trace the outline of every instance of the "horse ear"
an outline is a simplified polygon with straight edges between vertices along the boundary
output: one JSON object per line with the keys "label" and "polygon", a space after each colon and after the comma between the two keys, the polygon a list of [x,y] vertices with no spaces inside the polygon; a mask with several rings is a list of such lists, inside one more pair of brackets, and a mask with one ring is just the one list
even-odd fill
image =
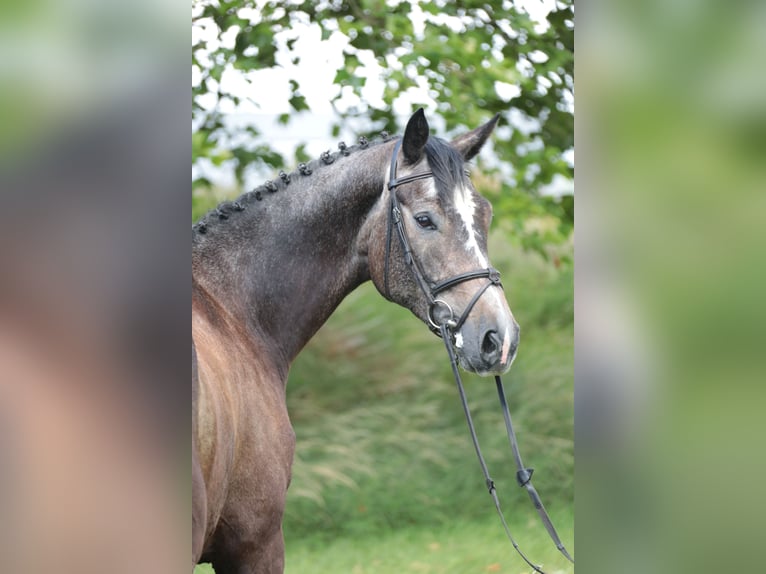
{"label": "horse ear", "polygon": [[424,147],[429,137],[429,126],[425,116],[423,108],[419,108],[411,117],[408,122],[405,131],[402,144],[402,148],[405,158],[409,164],[414,164],[418,162],[422,156]]}
{"label": "horse ear", "polygon": [[477,155],[494,129],[501,114],[496,114],[492,119],[483,125],[457,137],[451,141],[452,146],[458,150],[467,162]]}

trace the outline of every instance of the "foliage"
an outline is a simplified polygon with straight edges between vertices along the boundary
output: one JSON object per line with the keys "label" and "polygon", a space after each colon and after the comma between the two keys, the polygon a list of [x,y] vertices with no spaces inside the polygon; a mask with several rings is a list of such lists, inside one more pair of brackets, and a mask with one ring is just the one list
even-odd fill
{"label": "foliage", "polygon": [[[364,118],[372,131],[401,132],[400,118],[394,114],[394,104],[414,87],[427,87],[427,99],[413,103],[425,106],[443,119],[446,132],[455,133],[479,125],[497,112],[511,129],[499,129],[493,138],[495,153],[502,169],[484,170],[486,184],[497,191],[492,198],[497,214],[514,224],[514,235],[527,247],[547,254],[547,246],[567,240],[574,222],[570,195],[555,199],[539,192],[556,178],[571,181],[574,169],[561,154],[573,148],[573,5],[571,0],[558,1],[547,17],[549,25],[545,30],[511,2],[474,2],[370,0],[281,1],[199,0],[193,4],[193,27],[215,31],[215,44],[198,34],[192,48],[192,64],[197,72],[193,86],[193,164],[204,158],[218,165],[231,165],[241,185],[245,168],[252,163],[266,164],[275,170],[285,166],[284,158],[273,151],[253,126],[236,128],[226,123],[225,112],[242,104],[242,96],[224,89],[223,75],[240,74],[255,93],[258,89],[247,76],[252,71],[276,67],[278,52],[283,51],[294,61],[301,56],[293,49],[299,33],[291,29],[296,22],[310,22],[320,27],[323,41],[338,33],[349,39],[343,50],[343,66],[338,69],[334,81],[338,88],[332,103],[338,115],[335,133],[344,120]],[[366,80],[365,68],[372,59],[380,66],[384,89],[380,108],[367,101],[346,108],[338,104],[345,93],[361,97]],[[289,125],[298,114],[311,110],[301,91],[301,77],[289,80],[289,103],[294,113],[282,115],[280,121]],[[209,182],[199,178],[192,185],[197,190],[207,187]],[[528,225],[529,219],[542,219],[546,225]]]}

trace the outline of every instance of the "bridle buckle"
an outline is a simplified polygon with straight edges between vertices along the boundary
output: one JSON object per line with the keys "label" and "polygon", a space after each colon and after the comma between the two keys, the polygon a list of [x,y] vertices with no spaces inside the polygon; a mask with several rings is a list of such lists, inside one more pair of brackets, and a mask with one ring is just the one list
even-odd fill
{"label": "bridle buckle", "polygon": [[[446,325],[448,328],[453,329],[458,325],[455,316],[454,311],[450,305],[445,301],[441,299],[435,299],[428,305],[427,318],[429,322],[434,329],[439,330],[442,325]],[[436,319],[434,316],[434,311],[440,304],[449,311],[449,318],[441,323],[437,323]]]}
{"label": "bridle buckle", "polygon": [[401,211],[398,206],[394,206],[392,209],[392,213],[393,221],[395,224],[399,224],[401,221]]}

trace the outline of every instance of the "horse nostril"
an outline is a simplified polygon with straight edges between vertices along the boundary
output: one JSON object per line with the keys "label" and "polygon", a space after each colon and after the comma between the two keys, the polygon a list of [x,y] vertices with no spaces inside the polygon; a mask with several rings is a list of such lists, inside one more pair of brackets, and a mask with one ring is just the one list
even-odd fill
{"label": "horse nostril", "polygon": [[482,357],[486,362],[495,362],[498,358],[502,343],[496,331],[490,330],[485,335],[482,341],[481,351]]}

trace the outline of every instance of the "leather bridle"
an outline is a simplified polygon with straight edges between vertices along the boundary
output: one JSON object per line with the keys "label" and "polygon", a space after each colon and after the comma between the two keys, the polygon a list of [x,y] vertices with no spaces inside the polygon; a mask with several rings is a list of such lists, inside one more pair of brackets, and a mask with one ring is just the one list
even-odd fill
{"label": "leather bridle", "polygon": [[[394,147],[390,167],[388,186],[390,200],[385,251],[384,274],[384,288],[385,296],[390,299],[389,280],[389,264],[391,249],[392,228],[396,229],[404,254],[405,262],[412,272],[418,286],[428,301],[427,316],[429,327],[435,334],[440,335],[440,323],[433,314],[440,305],[449,312],[449,318],[444,321],[449,325],[453,333],[458,333],[476,303],[488,288],[494,285],[502,288],[499,271],[491,267],[462,273],[438,282],[434,282],[428,279],[419,262],[412,252],[402,217],[401,207],[396,194],[396,187],[416,181],[433,177],[433,173],[429,171],[396,178],[397,160],[402,141],[398,139]],[[461,283],[486,277],[489,281],[479,288],[467,305],[460,317],[456,319],[452,307],[442,299],[438,299],[437,295]]]}
{"label": "leather bridle", "polygon": [[[400,138],[394,146],[390,166],[388,186],[390,200],[386,237],[384,271],[384,295],[390,300],[389,281],[389,261],[391,250],[391,238],[395,227],[402,248],[406,265],[411,271],[418,286],[428,301],[427,316],[430,329],[443,339],[447,351],[474,447],[489,491],[505,531],[514,548],[527,564],[536,572],[544,574],[541,566],[533,564],[521,550],[512,535],[502,512],[496,489],[481,451],[458,368],[458,360],[453,345],[453,338],[459,331],[476,303],[489,287],[496,285],[502,289],[499,271],[490,267],[460,274],[438,282],[429,281],[412,250],[404,225],[400,204],[396,194],[396,188],[405,184],[433,177],[433,172],[423,172],[396,179],[397,161],[402,142]],[[524,467],[512,423],[503,385],[500,376],[494,377],[513,456],[517,469],[516,478],[519,485],[526,489],[549,535],[558,549],[571,563],[575,562],[562,543],[531,480],[534,469]],[[437,295],[461,283],[482,278],[490,280],[477,290],[457,320],[452,307]],[[434,312],[441,305],[450,313],[447,319],[439,321]]]}

